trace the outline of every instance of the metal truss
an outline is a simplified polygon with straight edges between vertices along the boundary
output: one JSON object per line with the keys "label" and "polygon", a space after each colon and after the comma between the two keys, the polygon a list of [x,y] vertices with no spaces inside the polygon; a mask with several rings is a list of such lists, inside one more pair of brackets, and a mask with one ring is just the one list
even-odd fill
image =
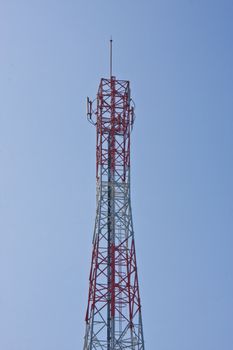
{"label": "metal truss", "polygon": [[88,118],[96,126],[97,136],[96,159],[97,195],[97,209],[93,240],[93,246],[89,284],[88,304],[86,315],[86,330],[84,342],[84,350],[102,349],[109,350],[131,349],[136,350],[145,350],[144,345],[137,268],[130,196],[130,135],[134,119],[134,109],[131,102],[129,81],[117,80],[112,75],[110,79],[101,79],[96,100],[96,109],[93,110],[92,103],[88,98]]}

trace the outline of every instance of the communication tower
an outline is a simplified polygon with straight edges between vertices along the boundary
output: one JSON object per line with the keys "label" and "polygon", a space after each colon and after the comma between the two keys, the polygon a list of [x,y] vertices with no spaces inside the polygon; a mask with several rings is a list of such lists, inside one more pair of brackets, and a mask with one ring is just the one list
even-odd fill
{"label": "communication tower", "polygon": [[134,106],[130,94],[130,82],[126,80],[118,80],[112,73],[112,40],[110,40],[110,78],[101,78],[96,98],[93,102],[87,97],[87,118],[96,128],[96,172],[97,202],[89,283],[88,303],[85,320],[86,324],[86,329],[84,341],[84,350],[97,350],[101,349],[114,350],[128,349],[135,350],[145,350],[144,343],[136,257],[130,195],[130,137],[134,122]]}

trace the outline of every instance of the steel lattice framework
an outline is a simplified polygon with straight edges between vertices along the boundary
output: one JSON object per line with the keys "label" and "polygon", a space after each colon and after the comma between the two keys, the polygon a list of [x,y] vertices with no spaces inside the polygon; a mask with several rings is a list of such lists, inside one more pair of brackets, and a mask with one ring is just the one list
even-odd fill
{"label": "steel lattice framework", "polygon": [[130,95],[130,81],[118,80],[112,75],[109,79],[101,79],[96,99],[93,103],[88,99],[87,103],[89,120],[96,126],[97,137],[96,156],[97,202],[97,209],[93,240],[93,248],[89,281],[88,305],[86,315],[86,330],[84,342],[84,350],[102,349],[113,350],[127,349],[144,350],[144,346],[141,311],[133,227],[130,196],[130,136],[134,120],[134,109]]}

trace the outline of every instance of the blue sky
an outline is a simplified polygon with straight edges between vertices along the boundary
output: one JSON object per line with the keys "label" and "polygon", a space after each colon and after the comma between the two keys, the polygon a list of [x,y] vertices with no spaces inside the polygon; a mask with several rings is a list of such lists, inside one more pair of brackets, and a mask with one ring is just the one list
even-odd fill
{"label": "blue sky", "polygon": [[95,97],[100,77],[108,77],[109,68],[108,49],[110,35],[114,40],[113,72],[118,78],[130,80],[136,107],[136,121],[132,137],[132,203],[136,241],[146,349],[171,350],[230,350],[233,342],[233,201],[233,97],[233,50],[232,45],[233,23],[233,2],[225,0],[161,0],[157,1],[105,0],[93,1],[65,0],[2,0],[0,6],[0,82],[0,309],[0,348],[4,350],[65,350],[82,349],[93,229],[95,214],[95,130],[85,119],[86,96]]}

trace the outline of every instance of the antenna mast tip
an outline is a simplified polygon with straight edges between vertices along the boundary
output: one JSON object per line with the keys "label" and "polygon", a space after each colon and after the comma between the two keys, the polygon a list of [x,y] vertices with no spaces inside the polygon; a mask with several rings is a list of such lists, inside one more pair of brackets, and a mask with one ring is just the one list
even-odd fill
{"label": "antenna mast tip", "polygon": [[113,39],[112,41],[112,37],[111,35],[110,42],[110,80],[112,76],[112,45]]}

